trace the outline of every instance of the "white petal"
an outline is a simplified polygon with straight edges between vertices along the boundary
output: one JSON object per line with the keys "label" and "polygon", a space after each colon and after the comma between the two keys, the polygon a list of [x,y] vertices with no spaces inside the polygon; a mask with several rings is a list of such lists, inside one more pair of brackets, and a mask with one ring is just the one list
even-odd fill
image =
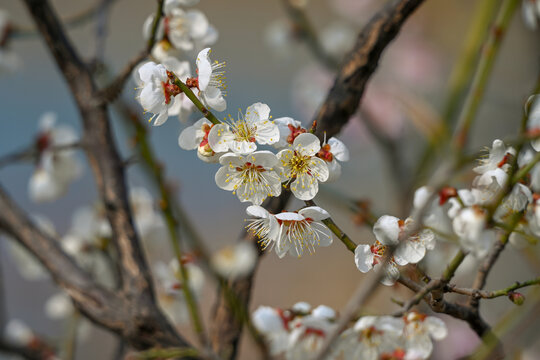
{"label": "white petal", "polygon": [[304,201],[313,199],[316,195],[318,191],[318,181],[311,176],[305,174],[300,175],[291,183],[290,188],[295,197],[299,199]]}
{"label": "white petal", "polygon": [[320,149],[320,141],[318,137],[310,133],[304,133],[297,136],[294,141],[293,144],[294,149],[298,151],[301,155],[306,156],[314,156]]}
{"label": "white petal", "polygon": [[348,161],[349,159],[349,152],[347,148],[344,143],[336,138],[333,137],[328,140],[328,144],[330,145],[330,150],[333,155],[337,160],[342,161]]}
{"label": "white petal", "polygon": [[228,142],[232,136],[232,134],[229,129],[228,125],[224,124],[218,124],[213,126],[209,133],[208,138],[208,142],[210,146],[214,152],[228,152],[229,148]]}
{"label": "white petal", "polygon": [[311,206],[302,209],[298,211],[299,214],[306,218],[310,218],[315,221],[320,221],[324,219],[330,218],[330,214],[325,210],[317,206]]}
{"label": "white petal", "polygon": [[373,232],[375,236],[380,243],[384,245],[396,245],[399,241],[400,226],[399,225],[399,219],[393,216],[383,215],[378,219],[373,228]]}
{"label": "white petal", "polygon": [[373,268],[373,264],[374,256],[369,245],[361,245],[356,246],[355,253],[355,263],[357,267],[362,273],[366,273]]}

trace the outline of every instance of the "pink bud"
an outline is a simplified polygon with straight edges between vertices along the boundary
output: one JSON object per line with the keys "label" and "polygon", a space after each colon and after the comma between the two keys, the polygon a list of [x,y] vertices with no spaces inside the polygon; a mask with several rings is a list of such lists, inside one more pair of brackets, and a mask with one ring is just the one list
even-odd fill
{"label": "pink bud", "polygon": [[508,294],[508,298],[515,304],[517,305],[521,305],[523,304],[525,300],[525,296],[522,294],[518,292],[512,292]]}

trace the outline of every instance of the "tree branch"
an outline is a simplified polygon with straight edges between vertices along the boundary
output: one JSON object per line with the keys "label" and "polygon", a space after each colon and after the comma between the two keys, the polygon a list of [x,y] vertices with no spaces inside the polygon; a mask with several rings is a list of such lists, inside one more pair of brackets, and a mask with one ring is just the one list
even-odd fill
{"label": "tree branch", "polygon": [[377,14],[372,19],[360,33],[353,49],[346,57],[338,73],[333,86],[315,118],[318,125],[316,133],[321,139],[325,131],[328,138],[338,133],[357,110],[366,85],[371,76],[377,68],[379,60],[384,49],[395,37],[405,21],[424,1],[420,0],[400,0],[389,3]]}

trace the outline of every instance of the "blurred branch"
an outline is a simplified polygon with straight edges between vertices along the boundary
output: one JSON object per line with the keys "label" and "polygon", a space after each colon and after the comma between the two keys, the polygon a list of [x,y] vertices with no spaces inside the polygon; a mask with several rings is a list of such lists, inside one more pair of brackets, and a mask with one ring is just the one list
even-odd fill
{"label": "blurred branch", "polygon": [[299,29],[300,35],[305,41],[311,51],[320,62],[330,70],[336,70],[339,66],[339,62],[329,54],[326,51],[319,40],[317,32],[315,28],[311,23],[305,11],[304,7],[296,5],[290,0],[281,0],[290,18],[296,27]]}
{"label": "blurred branch", "polygon": [[[110,7],[116,0],[100,0],[100,1],[88,8],[78,13],[61,20],[64,25],[68,29],[83,25],[89,21],[95,18],[102,8],[103,8],[104,4],[108,4]],[[34,28],[27,28],[15,25],[14,24],[10,30],[10,37],[19,38],[28,38],[34,36],[39,35],[39,31]]]}
{"label": "blurred branch", "polygon": [[30,345],[24,346],[14,344],[5,340],[0,337],[0,353],[4,353],[8,354],[17,355],[25,359],[30,360],[51,360],[56,359],[55,355],[55,351],[46,343],[40,339],[34,339]]}
{"label": "blurred branch", "polygon": [[501,43],[505,36],[514,12],[519,4],[519,0],[504,0],[498,12],[492,29],[489,34],[481,54],[480,59],[475,71],[471,86],[467,95],[457,122],[456,128],[452,142],[454,147],[457,151],[462,152],[467,143],[470,130],[480,105],[498,53]]}
{"label": "blurred branch", "polygon": [[[39,158],[40,151],[36,147],[32,145],[22,150],[17,151],[6,155],[0,156],[0,168],[4,167],[11,164],[18,162],[29,161],[34,161]],[[46,149],[46,151],[59,152],[65,150],[69,150],[74,149],[81,148],[85,145],[81,142],[74,142],[76,143],[61,145],[51,146]]]}

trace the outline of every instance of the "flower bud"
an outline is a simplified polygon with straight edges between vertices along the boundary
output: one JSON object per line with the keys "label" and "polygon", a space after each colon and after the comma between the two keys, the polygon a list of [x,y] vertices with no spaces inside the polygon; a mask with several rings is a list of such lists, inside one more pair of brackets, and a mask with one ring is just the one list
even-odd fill
{"label": "flower bud", "polygon": [[525,296],[522,294],[518,292],[512,292],[508,294],[508,296],[509,300],[513,302],[513,303],[517,305],[521,305],[523,304],[525,300]]}

